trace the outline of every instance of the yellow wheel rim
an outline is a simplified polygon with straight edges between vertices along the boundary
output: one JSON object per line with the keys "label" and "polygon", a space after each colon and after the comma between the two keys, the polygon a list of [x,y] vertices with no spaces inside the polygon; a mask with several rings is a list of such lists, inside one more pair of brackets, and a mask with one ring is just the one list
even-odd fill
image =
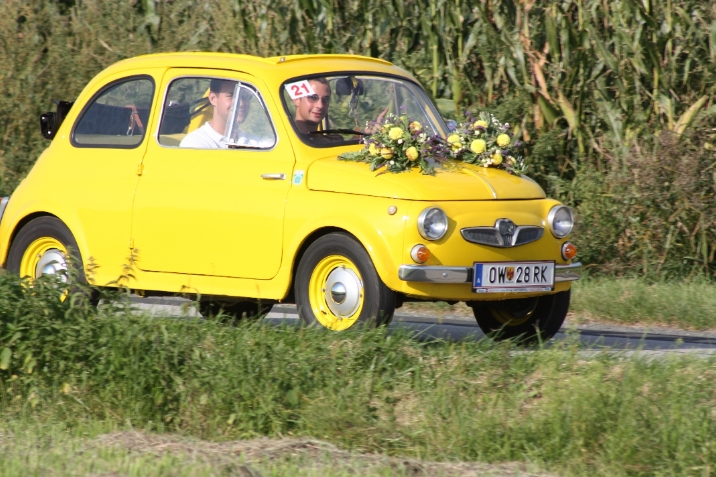
{"label": "yellow wheel rim", "polygon": [[[51,237],[41,237],[30,244],[25,251],[21,259],[19,270],[19,275],[24,278],[29,277],[31,283],[44,274],[55,274],[67,272],[67,263],[66,261],[67,251],[64,245],[56,239]],[[64,301],[68,294],[66,289],[61,298]],[[66,274],[62,279],[64,281],[68,280]]]}
{"label": "yellow wheel rim", "polygon": [[506,327],[512,327],[519,326],[530,320],[533,316],[537,307],[538,300],[535,300],[533,306],[528,310],[523,313],[515,314],[508,310],[496,308],[490,308],[491,315],[502,325]]}
{"label": "yellow wheel rim", "polygon": [[332,255],[322,259],[315,267],[311,275],[308,287],[309,302],[312,312],[320,324],[329,329],[338,331],[346,329],[355,324],[362,311],[364,300],[364,290],[362,278],[358,269],[352,261],[340,255]]}

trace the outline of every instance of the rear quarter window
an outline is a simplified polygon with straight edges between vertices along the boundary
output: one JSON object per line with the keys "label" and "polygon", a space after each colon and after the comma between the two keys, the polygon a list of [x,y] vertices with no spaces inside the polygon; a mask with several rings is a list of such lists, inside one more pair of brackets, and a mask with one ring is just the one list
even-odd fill
{"label": "rear quarter window", "polygon": [[117,148],[135,148],[143,141],[149,121],[149,115],[154,93],[154,80],[149,77],[143,76],[119,80],[103,88],[88,104],[82,112],[73,130],[72,139],[73,145],[80,147]]}

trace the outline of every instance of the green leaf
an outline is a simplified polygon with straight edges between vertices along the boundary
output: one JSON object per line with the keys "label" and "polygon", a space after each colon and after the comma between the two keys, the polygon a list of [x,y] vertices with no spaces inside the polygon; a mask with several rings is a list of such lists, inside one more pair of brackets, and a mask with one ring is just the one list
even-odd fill
{"label": "green leaf", "polygon": [[12,355],[12,351],[8,348],[6,346],[0,354],[0,370],[7,370],[9,366],[10,360]]}

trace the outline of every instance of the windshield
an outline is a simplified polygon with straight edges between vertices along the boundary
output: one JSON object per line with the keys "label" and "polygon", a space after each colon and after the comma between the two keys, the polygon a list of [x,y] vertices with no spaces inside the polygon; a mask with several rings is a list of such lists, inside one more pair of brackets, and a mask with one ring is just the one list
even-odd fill
{"label": "windshield", "polygon": [[424,126],[425,132],[429,135],[445,136],[447,128],[438,112],[421,87],[405,79],[364,74],[314,76],[292,79],[285,83],[282,89],[283,102],[296,132],[305,143],[317,147],[327,147],[358,143],[361,137],[368,135],[376,129],[376,123],[380,123],[386,116],[406,114],[412,121],[417,121]]}

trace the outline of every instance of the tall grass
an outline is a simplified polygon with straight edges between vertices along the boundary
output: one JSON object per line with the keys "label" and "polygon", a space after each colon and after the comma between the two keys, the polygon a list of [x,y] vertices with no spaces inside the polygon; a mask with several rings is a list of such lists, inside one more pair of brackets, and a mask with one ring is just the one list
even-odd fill
{"label": "tall grass", "polygon": [[411,71],[443,107],[460,120],[465,110],[488,109],[513,124],[524,141],[532,174],[553,194],[576,206],[581,218],[578,241],[585,261],[606,266],[609,273],[640,274],[655,278],[693,274],[709,275],[714,271],[715,229],[713,153],[716,142],[716,6],[699,0],[654,1],[650,0],[563,0],[559,1],[471,0],[349,1],[274,0],[255,2],[196,0],[117,2],[106,0],[65,0],[52,2],[5,0],[0,5],[0,60],[4,67],[0,84],[0,150],[2,190],[11,192],[46,144],[37,133],[37,114],[51,107],[50,98],[74,99],[87,81],[102,68],[121,59],[153,51],[206,50],[269,55],[299,53],[353,53],[385,58]]}
{"label": "tall grass", "polygon": [[419,343],[404,335],[386,335],[383,330],[330,334],[309,329],[279,328],[258,325],[228,326],[211,321],[148,319],[106,309],[98,314],[69,300],[58,302],[59,290],[45,279],[28,290],[14,276],[0,277],[0,311],[0,345],[0,430],[14,425],[60,425],[79,433],[131,428],[177,433],[215,440],[268,436],[312,436],[354,450],[421,457],[430,460],[528,461],[567,474],[586,475],[702,475],[716,464],[716,418],[713,413],[716,379],[713,361],[682,357],[651,360],[605,355],[585,359],[572,344],[531,352],[514,352],[510,344],[470,343]]}

